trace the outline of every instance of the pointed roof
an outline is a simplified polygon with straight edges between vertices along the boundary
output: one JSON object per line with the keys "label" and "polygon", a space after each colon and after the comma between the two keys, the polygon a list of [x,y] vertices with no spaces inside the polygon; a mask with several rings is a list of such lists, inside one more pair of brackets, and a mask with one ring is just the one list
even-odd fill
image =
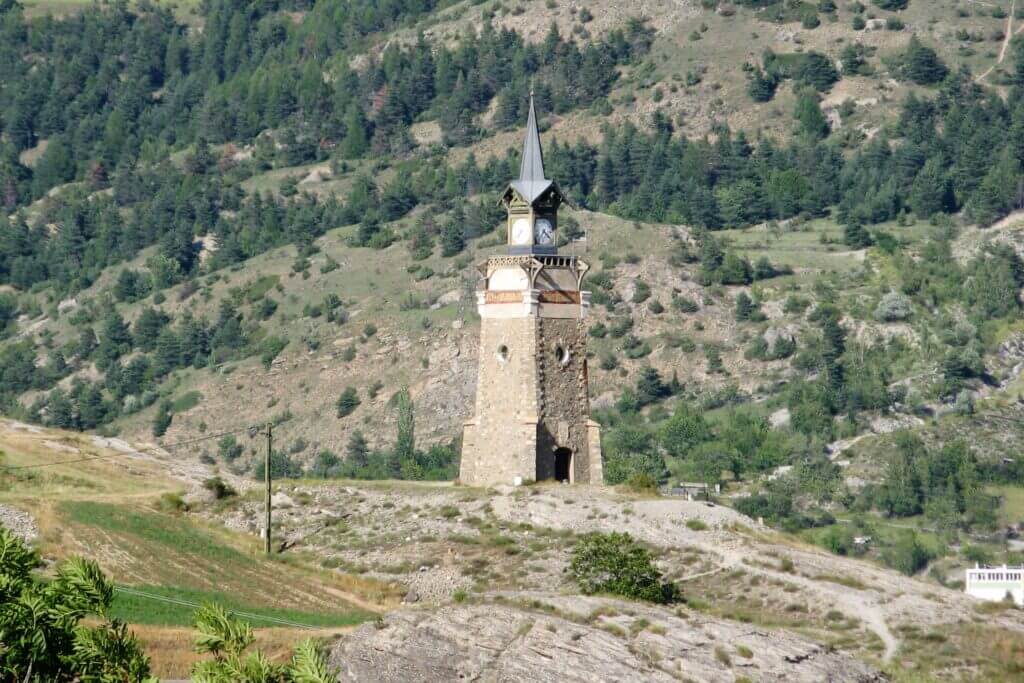
{"label": "pointed roof", "polygon": [[543,156],[536,119],[536,115],[532,91],[531,90],[527,128],[523,148],[519,178],[511,182],[510,186],[527,201],[531,204],[553,185],[553,181],[546,178],[543,163]]}

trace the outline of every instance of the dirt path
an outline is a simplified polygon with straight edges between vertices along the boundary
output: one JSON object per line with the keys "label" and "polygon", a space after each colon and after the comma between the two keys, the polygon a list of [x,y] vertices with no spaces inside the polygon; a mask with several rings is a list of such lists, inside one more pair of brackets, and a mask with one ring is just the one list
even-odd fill
{"label": "dirt path", "polygon": [[[899,650],[900,642],[890,629],[880,604],[878,598],[869,596],[867,591],[847,588],[836,584],[829,584],[828,597],[841,605],[843,611],[858,618],[881,639],[884,645],[883,661],[889,662]],[[747,571],[760,574],[768,578],[797,584],[809,592],[821,593],[823,587],[821,582],[796,574],[769,569],[744,563],[744,559],[750,555],[750,549],[737,543],[713,541],[705,543],[698,536],[696,541],[687,541],[709,553],[717,554],[723,558],[723,563],[717,570],[726,570],[741,566]],[[690,581],[698,576],[687,577]],[[712,574],[714,570],[703,574]]]}
{"label": "dirt path", "polygon": [[[761,542],[725,530],[737,524],[749,525],[752,521],[731,509],[720,506],[709,508],[702,503],[663,498],[654,500],[635,501],[630,506],[635,511],[627,519],[616,519],[616,528],[663,547],[693,547],[709,558],[715,558],[716,568],[685,577],[683,581],[692,581],[711,574],[738,568],[774,580],[799,585],[805,593],[836,604],[841,610],[860,619],[884,644],[883,660],[888,662],[899,650],[900,642],[889,627],[884,604],[890,593],[910,592],[916,587],[908,580],[878,581],[884,572],[828,555],[786,547],[786,553],[804,573],[784,571],[750,560],[785,546],[768,546]],[[496,496],[491,501],[496,515],[501,518],[557,528],[568,528],[578,532],[599,530],[608,524],[600,520],[614,518],[622,504],[596,496],[589,498],[590,508],[586,511],[556,504],[564,492],[554,489],[519,501],[511,496]],[[860,589],[812,578],[818,575],[836,575],[860,579],[868,570],[872,576],[864,581],[868,588]],[[706,531],[692,531],[682,521],[692,518],[700,519],[713,528]],[[767,530],[755,529],[755,535]]]}
{"label": "dirt path", "polygon": [[976,83],[981,83],[994,71],[996,67],[1004,62],[1008,50],[1014,36],[1024,30],[1024,25],[1018,28],[1015,34],[1013,27],[1013,19],[1015,12],[1015,4],[1016,0],[1013,0],[1007,19],[1007,24],[1005,32],[1005,36],[999,53],[996,64],[990,67],[976,78]]}

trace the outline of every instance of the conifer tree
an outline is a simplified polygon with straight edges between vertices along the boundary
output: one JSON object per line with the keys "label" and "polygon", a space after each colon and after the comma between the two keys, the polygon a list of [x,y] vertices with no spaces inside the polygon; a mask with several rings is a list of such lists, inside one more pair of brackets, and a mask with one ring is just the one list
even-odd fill
{"label": "conifer tree", "polygon": [[843,226],[843,240],[846,245],[854,249],[862,249],[870,246],[873,242],[870,234],[859,220],[852,219]]}
{"label": "conifer tree", "polygon": [[152,432],[155,437],[160,437],[164,435],[171,424],[173,417],[170,401],[165,400],[160,402],[152,424]]}

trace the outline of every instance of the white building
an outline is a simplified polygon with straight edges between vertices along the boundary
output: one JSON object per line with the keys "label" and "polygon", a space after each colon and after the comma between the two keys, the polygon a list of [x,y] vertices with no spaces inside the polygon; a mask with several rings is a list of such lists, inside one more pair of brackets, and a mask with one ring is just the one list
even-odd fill
{"label": "white building", "polygon": [[1009,593],[1014,601],[1018,606],[1024,606],[1024,566],[977,566],[973,569],[966,569],[966,594],[979,599],[990,601],[1003,601]]}

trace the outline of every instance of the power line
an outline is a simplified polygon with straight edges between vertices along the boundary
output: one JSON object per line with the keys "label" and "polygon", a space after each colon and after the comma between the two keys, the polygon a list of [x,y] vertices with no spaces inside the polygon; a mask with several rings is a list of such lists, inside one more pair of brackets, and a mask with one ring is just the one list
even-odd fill
{"label": "power line", "polygon": [[[92,456],[39,464],[15,466],[2,466],[0,469],[8,471],[35,469],[113,458],[135,453],[118,451],[110,454]],[[172,450],[176,447],[184,446],[230,435],[252,431],[252,427],[245,427],[178,442],[159,446],[164,450]]]}
{"label": "power line", "polygon": [[[200,608],[201,604],[188,600],[158,595],[116,585],[113,590],[127,594],[170,604],[195,608]],[[281,625],[315,631],[317,627],[281,618],[229,609],[230,612],[238,616],[248,619],[273,623]]]}

